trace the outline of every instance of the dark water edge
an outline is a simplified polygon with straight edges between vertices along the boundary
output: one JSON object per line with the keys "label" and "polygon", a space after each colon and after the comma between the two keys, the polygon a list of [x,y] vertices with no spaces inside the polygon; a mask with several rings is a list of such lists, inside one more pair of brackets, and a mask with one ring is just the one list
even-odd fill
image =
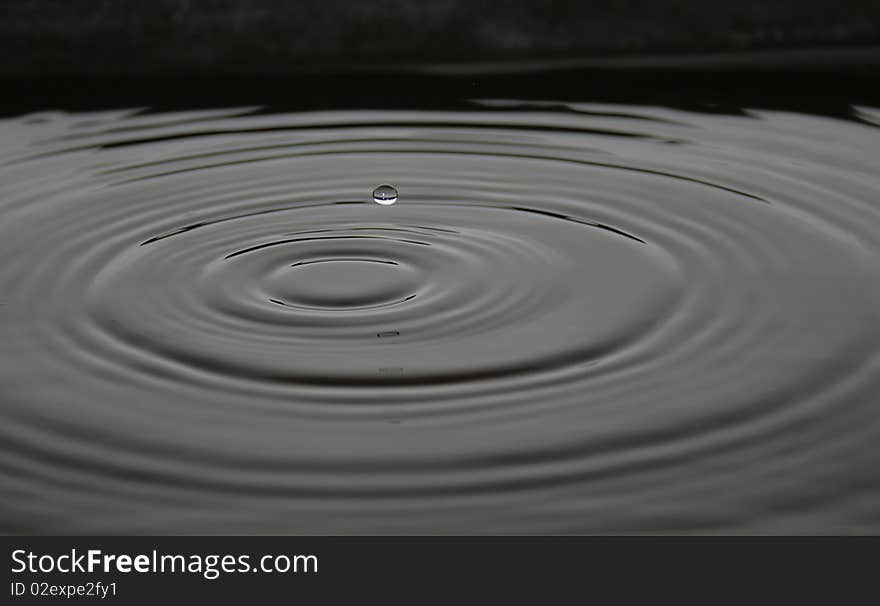
{"label": "dark water edge", "polygon": [[580,101],[660,105],[702,112],[735,113],[750,107],[843,115],[851,105],[876,105],[880,95],[877,86],[880,70],[877,66],[836,66],[824,70],[820,61],[800,69],[777,69],[697,68],[616,70],[594,69],[539,68],[520,73],[415,73],[407,71],[348,71],[275,75],[230,73],[219,76],[191,74],[183,75],[97,77],[4,78],[5,89],[14,92],[0,98],[0,114],[10,115],[55,109],[77,111],[132,107],[155,111],[259,105],[271,110],[403,108],[451,109],[463,107],[471,97],[501,97],[534,100]]}
{"label": "dark water edge", "polygon": [[[880,78],[874,68],[827,71],[651,70],[616,71],[573,69],[504,74],[320,73],[281,77],[9,79],[0,106],[0,433],[0,531],[7,533],[748,533],[880,533],[879,408],[880,385]],[[399,187],[400,200],[386,209],[372,203],[371,191],[384,182]]]}

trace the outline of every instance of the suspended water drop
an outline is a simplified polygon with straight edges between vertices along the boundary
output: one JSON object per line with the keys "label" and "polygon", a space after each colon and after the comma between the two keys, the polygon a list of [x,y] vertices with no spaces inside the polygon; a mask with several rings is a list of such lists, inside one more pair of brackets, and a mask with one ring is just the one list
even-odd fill
{"label": "suspended water drop", "polygon": [[398,198],[398,192],[396,188],[390,185],[384,184],[375,188],[373,192],[373,201],[382,205],[390,205],[395,203]]}

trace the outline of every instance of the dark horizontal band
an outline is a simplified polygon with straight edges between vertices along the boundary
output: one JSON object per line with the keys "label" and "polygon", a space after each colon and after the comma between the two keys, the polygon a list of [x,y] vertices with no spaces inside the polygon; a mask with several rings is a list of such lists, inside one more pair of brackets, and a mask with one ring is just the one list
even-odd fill
{"label": "dark horizontal band", "polygon": [[772,65],[821,61],[827,51],[832,60],[861,64],[880,61],[880,4],[875,0],[660,0],[654,2],[533,0],[480,1],[464,0],[377,0],[356,3],[345,0],[161,0],[143,2],[44,0],[40,2],[3,2],[0,11],[0,75],[178,74],[283,73],[326,67],[433,66],[454,70],[575,63],[620,66],[637,65],[748,62]]}

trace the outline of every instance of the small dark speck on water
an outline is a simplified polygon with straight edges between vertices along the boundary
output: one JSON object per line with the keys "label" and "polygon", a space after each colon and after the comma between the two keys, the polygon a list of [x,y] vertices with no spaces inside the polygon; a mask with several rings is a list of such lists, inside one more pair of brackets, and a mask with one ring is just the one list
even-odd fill
{"label": "small dark speck on water", "polygon": [[390,337],[394,337],[399,336],[400,333],[397,331],[387,331],[383,332],[377,333],[377,337],[379,338]]}
{"label": "small dark speck on water", "polygon": [[400,374],[405,370],[401,367],[383,367],[378,369],[378,372],[385,374]]}

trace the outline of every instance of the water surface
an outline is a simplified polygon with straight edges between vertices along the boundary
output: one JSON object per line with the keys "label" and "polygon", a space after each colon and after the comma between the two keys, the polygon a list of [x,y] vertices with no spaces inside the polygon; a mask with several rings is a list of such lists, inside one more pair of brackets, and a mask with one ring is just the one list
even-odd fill
{"label": "water surface", "polygon": [[[429,533],[716,532],[880,532],[880,108],[851,104],[842,115],[744,107],[733,111],[701,112],[658,105],[507,98],[472,98],[455,108],[267,110],[255,106],[154,112],[144,108],[26,112],[0,121],[0,494],[0,530],[11,533]],[[401,194],[393,206],[373,202],[374,188],[391,183]]]}

